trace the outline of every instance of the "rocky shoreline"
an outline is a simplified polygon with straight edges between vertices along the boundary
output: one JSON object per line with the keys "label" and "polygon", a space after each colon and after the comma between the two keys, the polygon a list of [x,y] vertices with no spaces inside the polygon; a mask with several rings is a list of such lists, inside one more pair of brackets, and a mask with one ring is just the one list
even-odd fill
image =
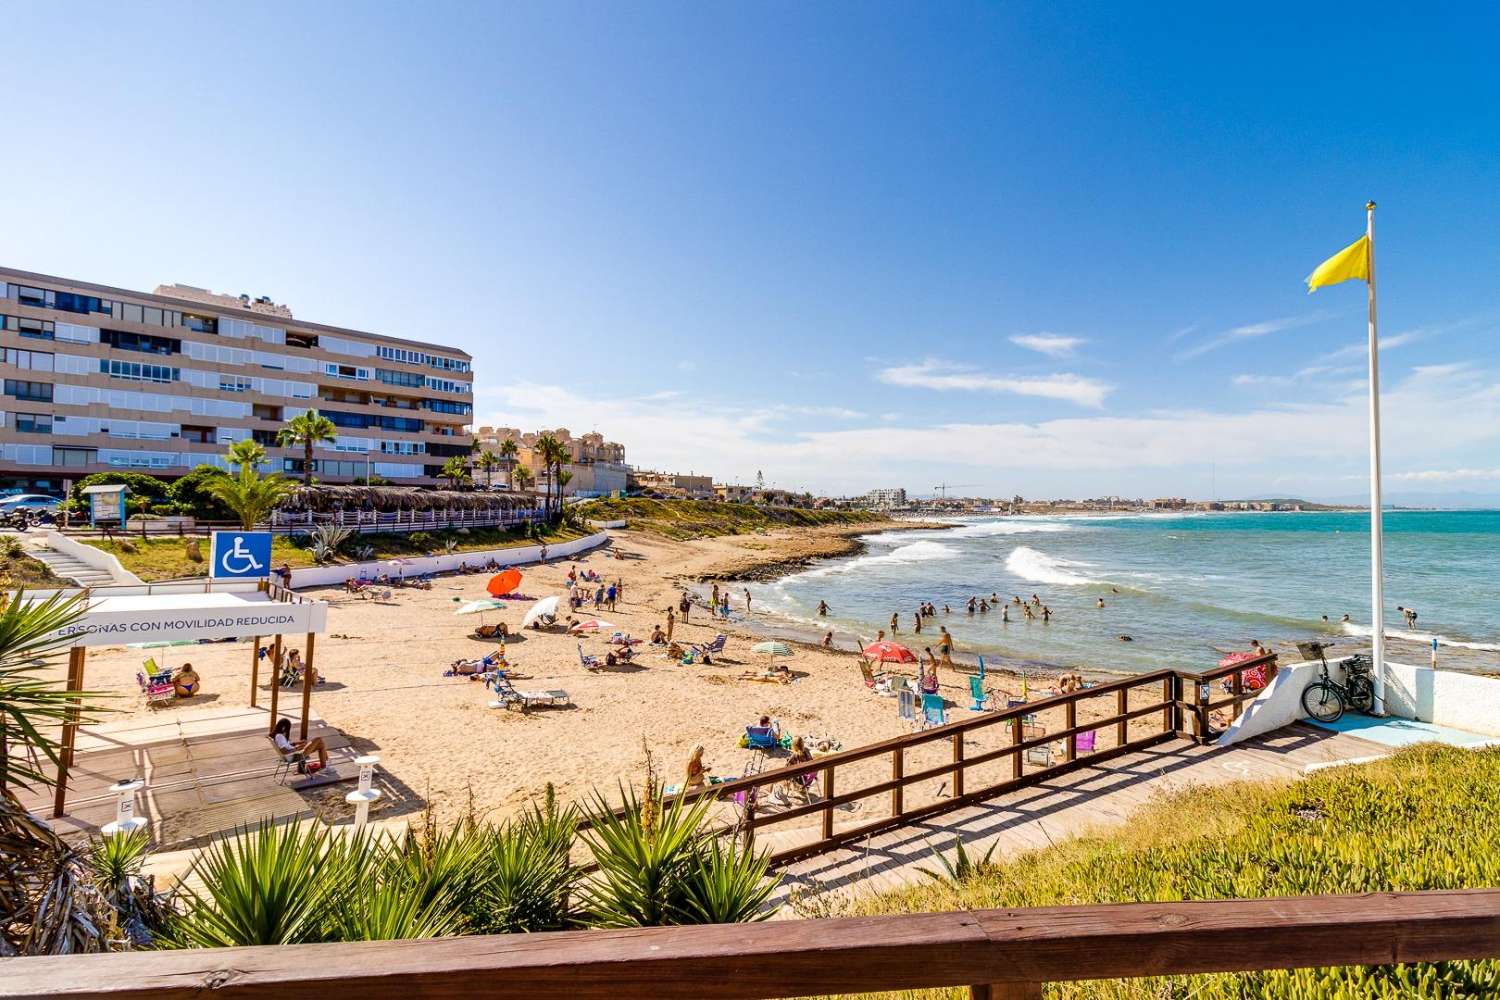
{"label": "rocky shoreline", "polygon": [[943,529],[951,526],[932,522],[887,520],[823,528],[804,528],[751,536],[735,536],[733,550],[719,553],[711,564],[693,568],[683,576],[693,582],[722,581],[769,582],[804,569],[820,560],[858,555],[868,548],[861,536],[890,531]]}

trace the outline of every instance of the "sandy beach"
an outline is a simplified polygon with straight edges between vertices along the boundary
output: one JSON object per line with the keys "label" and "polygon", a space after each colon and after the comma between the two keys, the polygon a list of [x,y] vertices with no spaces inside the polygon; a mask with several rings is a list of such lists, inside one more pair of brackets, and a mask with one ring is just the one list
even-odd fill
{"label": "sandy beach", "polygon": [[[318,638],[315,663],[325,680],[313,694],[313,708],[365,751],[379,754],[382,770],[411,793],[404,802],[383,804],[388,817],[407,816],[427,805],[440,818],[503,819],[540,796],[551,781],[561,801],[586,801],[597,788],[614,795],[617,782],[640,782],[647,748],[668,782],[676,781],[694,744],[702,743],[717,775],[738,776],[753,755],[735,745],[747,725],[768,714],[793,734],[838,740],[846,750],[906,732],[893,701],[866,689],[854,654],[798,643],[790,661],[793,683],[769,683],[742,676],[762,672],[766,661],[749,650],[759,637],[745,614],[743,588],[730,584],[732,621],[714,621],[701,604],[675,626],[674,639],[704,643],[723,630],[728,648],[709,665],[682,666],[648,645],[637,646],[636,667],[591,673],[580,664],[579,650],[604,658],[611,629],[582,638],[530,629],[512,638],[505,651],[513,669],[528,676],[517,688],[565,688],[575,707],[522,713],[488,708],[492,694],[477,682],[442,675],[453,660],[484,655],[496,646],[469,636],[480,616],[455,616],[459,603],[483,597],[487,574],[439,577],[430,590],[396,589],[389,600],[364,600],[335,588],[303,592],[330,603],[328,633]],[[590,569],[623,584],[623,601],[597,615],[632,636],[646,639],[687,587],[697,581],[749,576],[852,550],[855,535],[891,527],[862,525],[855,529],[798,529],[679,542],[628,531],[615,532],[612,545],[575,560],[525,568],[522,592],[534,598],[565,594],[569,568]],[[172,668],[190,660],[203,678],[204,695],[159,711],[248,703],[250,647],[244,642],[145,650],[103,646],[90,651],[89,687],[114,693],[118,713],[148,713],[134,678],[147,655]],[[968,717],[968,674],[944,669],[941,679],[951,718]],[[482,617],[486,623],[505,622],[514,630],[531,602],[523,599]],[[318,805],[328,820],[347,819],[341,793]],[[1018,695],[1020,681],[995,671],[988,688]],[[964,622],[956,613],[948,622],[962,651]],[[1045,682],[1032,677],[1032,698],[1045,696]],[[300,693],[282,691],[282,705],[294,704]],[[595,615],[591,601],[579,617]],[[262,679],[262,705],[270,692]]]}

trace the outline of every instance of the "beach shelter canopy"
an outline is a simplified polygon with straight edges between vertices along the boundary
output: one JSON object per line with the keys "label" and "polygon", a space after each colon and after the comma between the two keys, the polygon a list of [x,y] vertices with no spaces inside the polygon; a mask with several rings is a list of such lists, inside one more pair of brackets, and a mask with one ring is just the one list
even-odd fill
{"label": "beach shelter canopy", "polygon": [[878,662],[913,663],[918,662],[918,658],[905,646],[888,640],[872,643],[864,647],[863,653],[868,659]]}
{"label": "beach shelter canopy", "polygon": [[522,620],[521,627],[526,628],[542,617],[556,617],[560,600],[556,595],[538,600],[526,613]]}
{"label": "beach shelter canopy", "polygon": [[763,654],[772,657],[789,657],[793,655],[793,651],[789,644],[785,642],[772,640],[759,643],[751,647],[752,653]]}
{"label": "beach shelter canopy", "polygon": [[[71,693],[85,691],[86,647],[106,645],[172,645],[203,640],[247,638],[275,635],[278,655],[283,633],[306,633],[306,647],[300,737],[306,739],[309,718],[315,635],[327,629],[327,602],[309,600],[265,581],[245,580],[209,581],[28,592],[23,596],[28,605],[56,596],[84,596],[88,604],[79,619],[58,629],[53,636],[66,640],[70,648],[67,688]],[[64,723],[54,803],[54,818],[64,814],[69,769],[73,760],[78,724],[75,717]],[[277,703],[280,684],[271,684],[270,725],[278,719]],[[252,650],[251,705],[255,704],[258,649]]]}
{"label": "beach shelter canopy", "polygon": [[497,598],[512,593],[518,589],[522,580],[522,574],[518,569],[509,568],[492,577],[487,584],[486,589],[489,594]]}

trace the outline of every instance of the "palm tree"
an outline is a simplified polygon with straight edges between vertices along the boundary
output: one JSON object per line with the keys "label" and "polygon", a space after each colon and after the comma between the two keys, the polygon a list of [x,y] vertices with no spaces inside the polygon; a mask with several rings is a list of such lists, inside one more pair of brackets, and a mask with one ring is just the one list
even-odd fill
{"label": "palm tree", "polygon": [[267,454],[263,446],[253,439],[244,439],[231,443],[226,456],[229,463],[240,468],[248,466],[254,470],[266,462]]}
{"label": "palm tree", "polygon": [[316,444],[335,441],[337,434],[337,429],[335,424],[315,409],[311,409],[293,418],[278,434],[278,443],[284,447],[302,446],[304,450],[304,460],[302,480],[304,486],[310,486],[312,482],[313,451]]}
{"label": "palm tree", "polygon": [[[568,451],[556,437],[549,433],[541,436],[537,441],[534,449],[548,473],[549,479],[545,506],[549,520],[552,514],[551,494],[558,481],[561,465],[570,457]],[[559,489],[558,497],[560,507],[561,494]]]}
{"label": "palm tree", "polygon": [[[69,711],[75,697],[60,689],[56,681],[41,677],[47,666],[38,662],[43,656],[72,644],[72,636],[58,636],[58,632],[80,620],[89,603],[83,595],[64,597],[60,593],[43,601],[28,600],[20,589],[0,609],[0,800],[10,795],[9,786],[27,787],[32,783],[51,784],[51,776],[43,771],[38,752],[56,765],[60,748],[54,733]],[[90,715],[97,709],[85,705],[80,715]]]}
{"label": "palm tree", "polygon": [[521,491],[527,491],[532,487],[535,481],[535,476],[525,465],[515,467],[511,475],[512,483],[512,488]]}
{"label": "palm tree", "polygon": [[563,491],[567,484],[573,479],[573,472],[564,470],[559,472],[557,476],[559,499],[559,509],[561,509]]}
{"label": "palm tree", "polygon": [[440,478],[448,479],[452,488],[457,489],[462,483],[470,478],[466,456],[454,456],[446,460],[440,471]]}
{"label": "palm tree", "polygon": [[502,463],[495,453],[486,450],[481,453],[475,463],[476,468],[485,473],[486,489],[492,488],[493,470]]}
{"label": "palm tree", "polygon": [[238,475],[216,477],[204,484],[204,490],[228,507],[240,518],[242,530],[253,530],[257,524],[266,519],[285,497],[295,489],[295,484],[277,472],[262,476],[256,471],[255,452],[263,459],[266,451],[254,441],[239,441],[230,446],[227,457],[230,462],[238,465]]}
{"label": "palm tree", "polygon": [[506,464],[507,474],[507,488],[514,488],[514,481],[513,474],[519,447],[514,438],[507,438],[499,444],[499,454]]}

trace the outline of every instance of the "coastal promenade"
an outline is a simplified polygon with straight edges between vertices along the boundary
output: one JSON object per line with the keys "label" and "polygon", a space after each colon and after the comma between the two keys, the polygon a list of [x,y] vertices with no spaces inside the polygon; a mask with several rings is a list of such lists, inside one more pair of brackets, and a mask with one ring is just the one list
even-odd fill
{"label": "coastal promenade", "polygon": [[[1348,735],[1297,724],[1225,749],[1179,739],[1042,781],[1030,787],[924,821],[919,821],[787,866],[775,900],[801,899],[831,903],[922,881],[921,868],[939,869],[934,849],[951,856],[955,839],[961,840],[970,857],[982,856],[997,842],[997,859],[1051,846],[1092,829],[1120,825],[1155,796],[1192,786],[1210,786],[1249,780],[1291,781],[1303,776],[1307,767],[1390,754],[1390,747]],[[768,832],[757,837],[757,844],[777,851],[786,835]],[[780,911],[784,917],[798,916],[793,907]]]}

